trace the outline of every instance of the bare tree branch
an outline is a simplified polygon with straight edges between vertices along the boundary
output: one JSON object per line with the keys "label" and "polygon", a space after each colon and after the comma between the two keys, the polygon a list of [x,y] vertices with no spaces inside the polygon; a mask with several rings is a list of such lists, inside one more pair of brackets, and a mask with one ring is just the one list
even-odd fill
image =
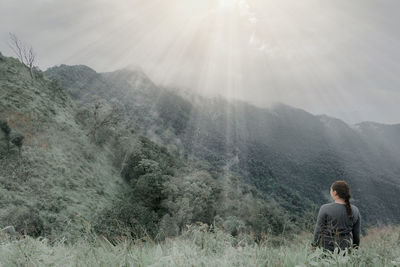
{"label": "bare tree branch", "polygon": [[17,37],[17,36],[11,33],[9,33],[10,37],[8,44],[9,46],[15,54],[21,63],[23,63],[24,59],[23,52],[23,50],[21,42]]}
{"label": "bare tree branch", "polygon": [[31,78],[35,78],[33,76],[33,71],[36,58],[36,54],[34,51],[33,47],[26,44],[19,39],[15,34],[11,33],[9,33],[10,38],[8,44],[19,60],[22,63],[28,67],[30,72]]}

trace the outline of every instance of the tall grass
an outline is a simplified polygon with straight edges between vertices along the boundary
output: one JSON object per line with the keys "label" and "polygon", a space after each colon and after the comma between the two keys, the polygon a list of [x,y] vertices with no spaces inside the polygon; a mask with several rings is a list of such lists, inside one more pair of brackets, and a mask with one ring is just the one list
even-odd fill
{"label": "tall grass", "polygon": [[336,254],[325,253],[319,249],[312,251],[310,245],[312,233],[303,233],[290,240],[283,238],[277,244],[276,239],[267,237],[261,244],[255,244],[249,236],[244,235],[235,238],[218,230],[212,232],[200,227],[190,227],[184,234],[179,237],[156,243],[151,240],[132,240],[121,238],[115,246],[105,238],[93,236],[83,238],[74,244],[70,244],[60,240],[50,244],[49,240],[41,238],[35,239],[28,237],[16,239],[3,234],[0,239],[0,266],[362,266],[400,266],[400,227],[385,226],[387,227],[370,229],[367,235],[363,237],[360,249],[344,256],[340,253]]}

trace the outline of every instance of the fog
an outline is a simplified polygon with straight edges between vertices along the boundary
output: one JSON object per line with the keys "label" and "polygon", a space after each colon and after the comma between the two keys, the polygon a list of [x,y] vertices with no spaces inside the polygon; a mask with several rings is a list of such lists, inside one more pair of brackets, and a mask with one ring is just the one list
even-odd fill
{"label": "fog", "polygon": [[128,67],[141,68],[158,84],[173,87],[185,88],[208,95],[218,95],[248,101],[259,106],[266,106],[276,102],[281,102],[304,109],[315,114],[325,114],[340,118],[350,123],[368,120],[386,123],[400,123],[400,99],[400,30],[398,16],[400,2],[396,0],[297,0],[113,0],[62,1],[58,0],[0,0],[0,51],[6,55],[13,55],[7,44],[8,33],[12,32],[33,46],[37,52],[39,67],[43,69],[60,64],[84,64],[102,72]]}

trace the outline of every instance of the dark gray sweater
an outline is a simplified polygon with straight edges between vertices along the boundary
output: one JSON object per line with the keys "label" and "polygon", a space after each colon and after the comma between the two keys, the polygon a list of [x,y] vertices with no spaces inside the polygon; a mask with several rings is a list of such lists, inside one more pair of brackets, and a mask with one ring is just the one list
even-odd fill
{"label": "dark gray sweater", "polygon": [[315,227],[313,245],[322,247],[329,250],[333,251],[336,246],[342,249],[353,246],[359,246],[360,242],[360,230],[361,216],[357,207],[353,205],[351,205],[353,215],[353,219],[350,219],[347,214],[345,205],[337,203],[331,203],[322,205],[318,213],[317,222]]}

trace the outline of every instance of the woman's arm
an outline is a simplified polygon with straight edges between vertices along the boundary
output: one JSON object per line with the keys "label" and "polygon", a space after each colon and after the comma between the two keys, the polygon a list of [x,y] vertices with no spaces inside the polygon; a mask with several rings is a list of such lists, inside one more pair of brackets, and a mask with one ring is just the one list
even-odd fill
{"label": "woman's arm", "polygon": [[315,248],[318,245],[321,237],[321,230],[325,223],[325,213],[323,208],[321,205],[321,207],[318,214],[317,220],[314,231],[314,239],[312,244]]}
{"label": "woman's arm", "polygon": [[361,219],[361,215],[359,214],[356,222],[353,227],[352,233],[353,237],[353,247],[358,248],[360,243],[360,229]]}

